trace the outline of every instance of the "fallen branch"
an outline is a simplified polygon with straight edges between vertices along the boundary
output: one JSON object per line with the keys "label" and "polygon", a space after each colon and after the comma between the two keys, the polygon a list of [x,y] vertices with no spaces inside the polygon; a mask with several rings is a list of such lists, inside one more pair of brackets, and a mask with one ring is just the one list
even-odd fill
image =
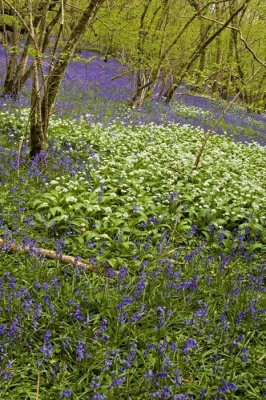
{"label": "fallen branch", "polygon": [[75,267],[96,272],[103,272],[108,270],[104,268],[100,268],[88,263],[87,261],[78,257],[68,256],[70,255],[59,254],[55,251],[50,250],[42,248],[31,246],[25,246],[17,244],[13,242],[6,241],[0,238],[0,248],[8,251],[25,253],[32,254],[39,256],[43,256],[47,258],[53,260],[57,260],[65,264],[70,264]]}

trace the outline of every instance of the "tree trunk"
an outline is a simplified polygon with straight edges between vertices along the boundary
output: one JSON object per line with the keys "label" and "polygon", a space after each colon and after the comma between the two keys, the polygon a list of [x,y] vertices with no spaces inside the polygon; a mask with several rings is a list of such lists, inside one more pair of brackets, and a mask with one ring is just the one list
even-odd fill
{"label": "tree trunk", "polygon": [[[219,35],[216,40],[215,59],[215,70],[216,68],[215,74],[212,85],[212,93],[215,94],[213,95],[218,94],[219,90],[218,91],[219,86],[218,84],[220,67],[221,65],[222,56],[222,52],[221,45],[222,45],[221,36]],[[216,19],[219,20],[220,20],[222,10],[220,4],[216,4],[215,7],[215,11]]]}
{"label": "tree trunk", "polygon": [[[13,90],[13,86],[17,64],[18,50],[14,51],[13,51],[10,57],[9,61],[7,65],[7,69],[5,81],[3,87],[2,97],[3,96],[10,96],[11,98],[15,98],[15,94]],[[15,22],[13,25],[12,40],[12,44],[13,46],[17,46],[19,34],[16,24]]]}
{"label": "tree trunk", "polygon": [[[33,66],[31,65],[26,69],[28,58],[29,48],[32,42],[29,32],[25,31],[25,28],[20,28],[20,35],[27,33],[27,37],[19,62],[17,62],[18,54],[16,54],[15,67],[12,65],[8,68],[9,74],[8,72],[5,79],[4,88],[4,93],[2,94],[8,95],[16,99],[17,99],[21,90],[25,83],[29,78],[32,74],[33,70]],[[43,18],[45,12],[52,10],[56,7],[57,2],[54,0],[43,0],[38,6],[37,14],[34,18],[32,24],[34,29],[37,29],[39,25]],[[17,35],[16,42],[14,42],[14,46],[18,44],[18,33]],[[44,51],[46,47],[42,47],[42,51]],[[46,46],[48,45],[49,41],[47,41]],[[53,24],[53,19],[50,23]],[[9,60],[12,61],[14,64],[14,60]],[[14,28],[12,32],[15,32]],[[51,28],[49,32],[51,34]]]}
{"label": "tree trunk", "polygon": [[229,17],[225,23],[199,46],[194,51],[187,63],[183,64],[180,69],[179,71],[178,78],[178,82],[174,82],[174,83],[171,88],[169,88],[166,98],[166,103],[169,103],[172,98],[174,93],[176,89],[180,84],[195,62],[199,57],[203,50],[206,49],[209,44],[221,34],[235,17],[245,8],[250,1],[251,0],[245,0],[243,4],[232,14]]}
{"label": "tree trunk", "polygon": [[[31,135],[31,145],[30,156],[34,157],[40,153],[44,148],[49,124],[49,120],[64,74],[71,59],[75,52],[76,48],[85,32],[92,23],[95,16],[100,6],[106,0],[91,0],[90,4],[83,13],[77,24],[74,27],[65,46],[63,48],[59,55],[57,60],[53,66],[53,64],[46,82],[43,88],[40,110],[41,118],[36,115],[38,111],[34,110],[35,116],[31,121],[30,129]],[[32,98],[33,104],[36,99],[36,93],[33,93]]]}

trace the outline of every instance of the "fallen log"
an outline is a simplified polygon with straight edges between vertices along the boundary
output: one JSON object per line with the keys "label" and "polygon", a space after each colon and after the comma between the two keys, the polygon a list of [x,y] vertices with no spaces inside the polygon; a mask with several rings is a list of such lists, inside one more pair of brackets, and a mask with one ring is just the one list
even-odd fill
{"label": "fallen log", "polygon": [[39,256],[43,256],[48,259],[54,260],[58,260],[64,264],[69,264],[75,267],[96,272],[107,272],[109,268],[98,267],[94,265],[89,263],[85,260],[79,257],[69,256],[71,255],[60,254],[55,251],[37,247],[33,246],[25,246],[8,241],[4,240],[0,238],[0,250],[2,249],[7,251],[18,252],[33,254]]}

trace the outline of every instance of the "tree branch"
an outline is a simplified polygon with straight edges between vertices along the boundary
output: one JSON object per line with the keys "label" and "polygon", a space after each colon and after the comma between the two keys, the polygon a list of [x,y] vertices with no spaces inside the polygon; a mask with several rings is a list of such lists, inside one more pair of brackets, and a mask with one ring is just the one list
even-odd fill
{"label": "tree branch", "polygon": [[29,254],[33,254],[39,256],[43,256],[49,259],[53,260],[57,260],[65,264],[69,264],[75,267],[91,271],[98,272],[103,272],[106,270],[103,268],[97,267],[89,263],[85,260],[78,257],[71,256],[63,254],[59,254],[55,251],[50,250],[42,248],[30,246],[25,246],[14,243],[15,242],[6,241],[0,238],[0,250],[9,251]]}
{"label": "tree branch", "polygon": [[[266,62],[261,61],[254,51],[249,45],[243,36],[243,35],[239,28],[235,27],[231,25],[228,25],[227,28],[228,28],[235,31],[239,33],[240,37],[240,39],[246,48],[252,55],[254,59],[264,67],[266,67]],[[210,21],[218,24],[223,25],[223,23],[215,19],[210,18],[202,15],[200,15],[200,17]]]}

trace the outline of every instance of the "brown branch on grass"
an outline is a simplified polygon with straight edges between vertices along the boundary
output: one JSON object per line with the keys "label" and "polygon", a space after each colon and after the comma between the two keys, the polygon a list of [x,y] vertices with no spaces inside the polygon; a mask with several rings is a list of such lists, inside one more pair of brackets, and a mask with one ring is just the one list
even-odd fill
{"label": "brown branch on grass", "polygon": [[38,370],[37,377],[37,381],[36,396],[36,400],[39,400],[40,399],[39,394],[40,396],[40,373]]}
{"label": "brown branch on grass", "polygon": [[72,256],[67,255],[63,254],[59,254],[55,251],[37,247],[29,246],[25,246],[8,241],[4,240],[0,238],[0,249],[3,249],[7,251],[18,252],[29,254],[33,254],[39,256],[43,256],[51,260],[57,260],[65,264],[69,264],[75,267],[95,272],[102,272],[107,271],[107,269],[95,266],[93,264],[89,264],[86,260]]}

